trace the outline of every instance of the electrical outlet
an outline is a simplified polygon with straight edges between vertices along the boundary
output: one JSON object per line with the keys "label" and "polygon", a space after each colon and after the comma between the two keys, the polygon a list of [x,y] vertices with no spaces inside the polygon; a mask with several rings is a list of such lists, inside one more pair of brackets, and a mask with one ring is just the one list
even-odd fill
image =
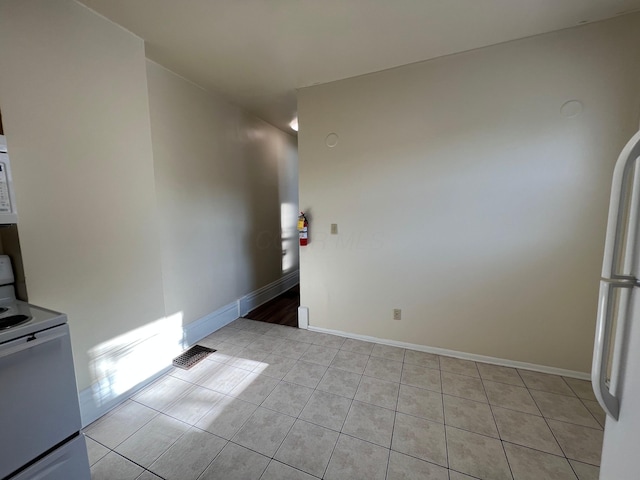
{"label": "electrical outlet", "polygon": [[330,231],[332,235],[338,234],[338,225],[334,223],[335,224],[331,224],[331,228]]}
{"label": "electrical outlet", "polygon": [[401,309],[394,309],[393,312],[393,319],[396,320],[401,320]]}

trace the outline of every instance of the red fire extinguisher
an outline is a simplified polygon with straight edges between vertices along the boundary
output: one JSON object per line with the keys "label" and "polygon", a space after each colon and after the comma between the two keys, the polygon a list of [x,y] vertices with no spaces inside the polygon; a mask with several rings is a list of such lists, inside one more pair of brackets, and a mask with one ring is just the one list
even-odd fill
{"label": "red fire extinguisher", "polygon": [[299,246],[306,246],[308,243],[308,221],[306,217],[302,211],[298,218]]}

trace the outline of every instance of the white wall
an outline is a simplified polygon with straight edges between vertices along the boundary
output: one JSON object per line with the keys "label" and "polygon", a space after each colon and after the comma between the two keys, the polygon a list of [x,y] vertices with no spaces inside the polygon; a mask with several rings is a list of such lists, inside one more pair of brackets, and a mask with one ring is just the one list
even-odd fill
{"label": "white wall", "polygon": [[[310,308],[310,324],[318,327],[585,372],[589,371],[611,174],[616,155],[638,126],[640,62],[640,16],[633,15],[306,89],[299,91],[300,207],[311,211],[311,244],[301,252],[301,303]],[[560,105],[574,98],[584,103],[584,111],[574,119],[561,116]],[[324,138],[335,131],[340,143],[328,149]],[[402,308],[402,321],[392,321],[392,308]],[[339,236],[328,235],[330,223],[339,223]]]}
{"label": "white wall", "polygon": [[5,0],[0,3],[0,102],[13,170],[19,215],[19,230],[30,302],[68,313],[71,328],[79,388],[87,387],[91,382],[89,350],[98,344],[164,316],[160,252],[157,228],[152,154],[143,41],[71,1]]}
{"label": "white wall", "polygon": [[[295,229],[297,202],[297,153],[293,137],[266,123],[251,116],[220,98],[201,89],[155,63],[148,61],[147,66],[156,183],[161,225],[164,291],[167,314],[182,312],[184,322],[189,323],[297,268],[298,249],[289,246],[282,257],[281,228]],[[281,224],[281,210],[288,214]]]}

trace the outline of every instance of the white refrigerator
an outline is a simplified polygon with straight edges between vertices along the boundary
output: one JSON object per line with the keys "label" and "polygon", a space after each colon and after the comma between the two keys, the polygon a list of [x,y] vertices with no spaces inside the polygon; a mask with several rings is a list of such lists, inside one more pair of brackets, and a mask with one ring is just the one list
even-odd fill
{"label": "white refrigerator", "polygon": [[592,371],[592,383],[597,399],[607,414],[601,463],[600,480],[640,480],[640,235],[638,231],[640,210],[640,135],[639,131],[627,144],[621,153],[615,167],[613,179],[599,299]]}

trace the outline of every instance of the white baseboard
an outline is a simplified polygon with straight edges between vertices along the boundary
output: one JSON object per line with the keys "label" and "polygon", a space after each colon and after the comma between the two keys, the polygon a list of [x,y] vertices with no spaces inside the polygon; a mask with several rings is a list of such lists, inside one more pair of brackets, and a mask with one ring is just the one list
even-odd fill
{"label": "white baseboard", "polygon": [[[247,313],[291,288],[298,283],[299,273],[295,271],[245,296],[222,307],[199,319],[188,324],[183,327],[183,337],[185,348],[192,346],[200,340]],[[93,388],[89,387],[79,392],[82,426],[85,427],[117,406],[170,370],[171,366],[169,365],[157,373],[139,383],[127,391],[106,401],[100,400],[98,395],[94,395]]]}
{"label": "white baseboard", "polygon": [[125,392],[104,402],[98,403],[98,396],[94,395],[93,389],[89,387],[79,392],[79,398],[81,417],[81,424],[83,428],[87,426],[110,411],[154,381],[169,371],[172,367],[168,366],[152,376],[142,381],[132,388]]}
{"label": "white baseboard", "polygon": [[576,371],[541,365],[524,362],[510,360],[487,356],[428,346],[386,339],[340,331],[331,329],[309,326],[308,329],[312,331],[331,334],[340,336],[404,348],[451,357],[503,366],[528,370],[568,377],[586,380],[590,380],[590,374]]}
{"label": "white baseboard", "polygon": [[242,317],[252,310],[274,298],[293,287],[299,283],[299,272],[296,270],[267,285],[256,290],[240,298],[238,302],[239,316]]}
{"label": "white baseboard", "polygon": [[233,321],[239,317],[238,300],[226,305],[207,315],[197,320],[186,325],[183,329],[186,345],[191,346],[203,338]]}

